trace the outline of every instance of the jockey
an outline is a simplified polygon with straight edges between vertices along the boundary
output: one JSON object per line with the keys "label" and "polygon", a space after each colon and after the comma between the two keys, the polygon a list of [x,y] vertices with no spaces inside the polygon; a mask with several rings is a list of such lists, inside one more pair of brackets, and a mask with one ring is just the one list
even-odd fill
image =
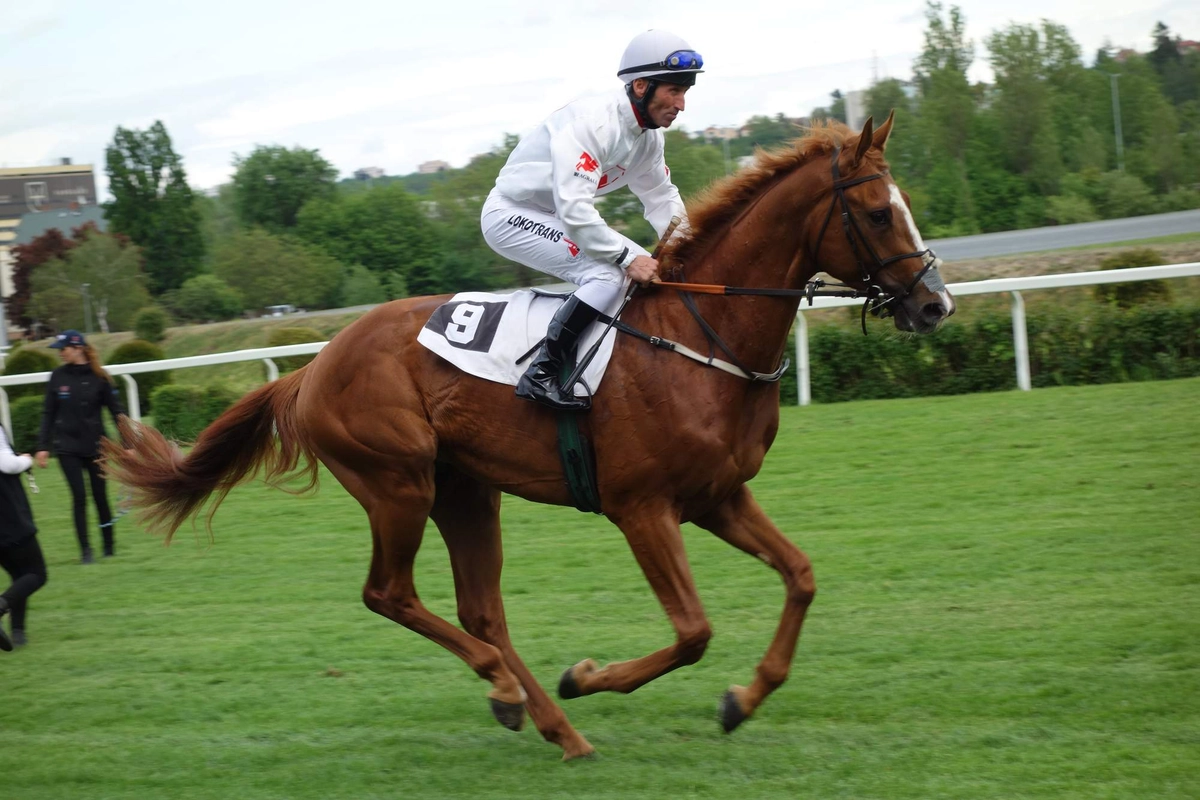
{"label": "jockey", "polygon": [[685,95],[703,66],[702,58],[680,37],[657,29],[637,35],[625,50],[617,75],[626,86],[605,96],[577,100],[556,111],[516,145],[480,213],[484,238],[496,252],[511,260],[576,284],[579,288],[555,314],[548,328],[545,343],[517,385],[516,394],[560,410],[585,411],[591,399],[561,392],[560,375],[588,326],[618,298],[626,277],[643,284],[656,279],[658,264],[646,250],[608,226],[596,209],[595,199],[627,185],[643,204],[645,217],[661,238],[674,215],[686,220],[684,205],[665,164],[663,128],[669,127],[685,106]]}

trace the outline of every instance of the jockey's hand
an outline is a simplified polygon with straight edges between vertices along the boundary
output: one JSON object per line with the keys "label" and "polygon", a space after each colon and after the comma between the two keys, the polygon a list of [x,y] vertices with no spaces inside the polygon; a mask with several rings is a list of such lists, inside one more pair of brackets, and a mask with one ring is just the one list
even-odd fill
{"label": "jockey's hand", "polygon": [[35,454],[35,460],[39,468],[46,468],[48,465],[48,461],[49,455],[48,451],[40,451]]}
{"label": "jockey's hand", "polygon": [[631,262],[626,271],[630,278],[638,284],[645,285],[651,282],[658,280],[658,261],[648,256],[643,255],[639,255]]}

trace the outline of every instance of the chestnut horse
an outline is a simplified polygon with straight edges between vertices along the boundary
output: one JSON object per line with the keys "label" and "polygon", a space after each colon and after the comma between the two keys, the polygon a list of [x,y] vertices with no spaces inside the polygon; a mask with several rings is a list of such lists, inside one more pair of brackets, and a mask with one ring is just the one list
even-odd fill
{"label": "chestnut horse", "polygon": [[[277,480],[300,465],[315,483],[318,462],[325,465],[368,514],[374,550],[362,597],[369,608],[449,649],[490,685],[491,710],[502,724],[516,731],[528,712],[543,738],[562,747],[564,760],[594,752],[527,668],[510,643],[500,591],[502,554],[499,514],[501,491],[547,504],[571,505],[558,453],[554,412],[514,397],[512,387],[466,376],[416,342],[417,334],[445,297],[400,300],[376,308],[339,333],[310,365],[249,394],[203,431],[187,456],[153,429],[128,425],[125,449],[106,444],[109,474],[132,489],[148,525],[170,534],[215,492],[217,504],[232,487],[264,467],[269,480]],[[782,618],[749,686],[732,686],[721,699],[720,718],[727,732],[746,720],[786,678],[815,585],[809,559],[767,517],[745,484],[757,474],[778,429],[779,384],[732,375],[622,335],[590,413],[579,420],[595,445],[597,482],[604,513],[622,532],[675,629],[675,641],[648,655],[602,666],[585,659],[563,673],[558,692],[565,699],[606,691],[626,693],[702,657],[711,634],[686,558],[679,525],[691,521],[781,573],[786,588]],[[792,291],[792,295],[687,298],[740,364],[770,374],[780,363],[803,289],[818,270],[886,300],[897,329],[932,332],[955,308],[897,186],[888,175],[883,153],[893,118],[876,130],[869,119],[859,135],[838,123],[820,126],[782,151],[760,154],[755,165],[715,185],[690,209],[690,228],[664,251],[664,269],[680,268],[690,281]],[[431,613],[417,597],[412,567],[429,517],[435,522],[449,550],[462,629]],[[705,352],[709,341],[677,292],[661,288],[637,294],[621,318],[631,326]]]}

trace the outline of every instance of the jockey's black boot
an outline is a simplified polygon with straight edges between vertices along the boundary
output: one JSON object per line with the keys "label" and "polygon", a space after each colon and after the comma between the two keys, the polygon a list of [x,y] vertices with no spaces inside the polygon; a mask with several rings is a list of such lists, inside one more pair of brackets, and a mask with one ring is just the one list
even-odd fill
{"label": "jockey's black boot", "polygon": [[601,312],[582,302],[572,295],[556,312],[548,327],[546,339],[543,346],[517,384],[516,395],[521,398],[533,400],[556,410],[571,411],[587,411],[591,405],[590,398],[563,394],[560,385],[560,376],[565,364],[572,363],[578,342],[589,325],[598,318]]}

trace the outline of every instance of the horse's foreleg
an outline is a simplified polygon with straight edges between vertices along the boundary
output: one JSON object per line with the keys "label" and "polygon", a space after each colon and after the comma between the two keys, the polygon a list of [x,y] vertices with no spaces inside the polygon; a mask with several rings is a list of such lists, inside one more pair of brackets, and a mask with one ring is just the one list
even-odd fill
{"label": "horse's foreleg", "polygon": [[493,712],[501,723],[515,731],[521,727],[525,705],[539,731],[545,739],[562,747],[564,761],[594,752],[592,745],[573,728],[563,711],[544,691],[516,653],[508,633],[500,588],[503,555],[499,519],[499,492],[458,473],[446,470],[438,474],[437,497],[431,513],[447,546],[454,577],[460,622],[469,634],[498,648],[524,689],[524,695],[515,702],[494,690],[489,695],[493,702]]}
{"label": "horse's foreleg", "polygon": [[[363,599],[368,608],[437,643],[463,659],[476,674],[493,685],[492,696],[508,703],[519,704],[522,698],[521,684],[506,664],[498,649],[466,633],[429,611],[419,600],[413,578],[413,564],[422,539],[424,526],[433,502],[434,491],[431,464],[428,473],[416,478],[377,474],[372,477],[374,497],[367,504],[373,539],[373,552],[368,578],[363,591]],[[342,480],[357,497],[363,486]]]}
{"label": "horse's foreleg", "polygon": [[766,697],[786,680],[806,612],[814,597],[816,589],[810,562],[807,556],[781,533],[756,502],[747,487],[743,486],[720,506],[694,522],[735,547],[760,559],[780,573],[785,583],[786,597],[783,612],[774,637],[765,656],[756,669],[756,677],[749,687],[731,686],[722,699],[720,710],[722,725],[728,733],[753,714]]}
{"label": "horse's foreleg", "polygon": [[675,629],[677,639],[672,645],[635,660],[611,663],[600,669],[589,658],[566,671],[560,680],[559,693],[565,699],[606,691],[628,693],[679,667],[695,663],[700,660],[711,637],[711,630],[699,599],[686,557],[677,516],[672,508],[638,509],[626,514],[609,516],[623,532],[638,562]]}

